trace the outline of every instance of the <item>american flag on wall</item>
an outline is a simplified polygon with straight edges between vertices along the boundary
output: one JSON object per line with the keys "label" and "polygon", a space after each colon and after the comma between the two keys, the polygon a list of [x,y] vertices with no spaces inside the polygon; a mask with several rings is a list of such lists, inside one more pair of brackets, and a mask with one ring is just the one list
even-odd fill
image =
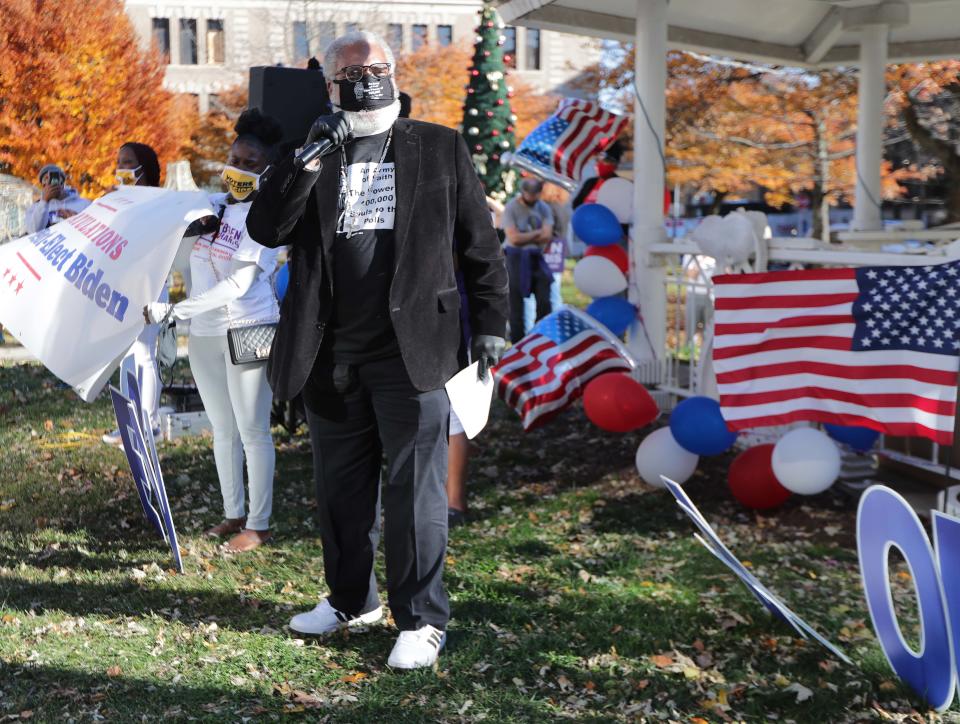
{"label": "american flag on wall", "polygon": [[734,431],[806,420],[867,427],[893,435],[926,437],[942,444],[952,443],[960,347],[960,261],[926,266],[882,266],[714,276],[715,306],[714,362],[723,417]]}
{"label": "american flag on wall", "polygon": [[627,118],[605,111],[595,102],[568,98],[561,101],[556,112],[526,137],[512,157],[511,163],[553,181],[558,181],[569,187],[580,181],[584,166],[601,150],[601,140],[615,138],[623,132],[628,122]]}
{"label": "american flag on wall", "polygon": [[635,364],[623,344],[598,322],[585,313],[573,308],[564,308],[544,318],[521,340],[508,350],[493,372],[498,395],[520,415],[525,430],[544,424],[581,396],[587,383],[595,377],[606,372],[631,371]]}

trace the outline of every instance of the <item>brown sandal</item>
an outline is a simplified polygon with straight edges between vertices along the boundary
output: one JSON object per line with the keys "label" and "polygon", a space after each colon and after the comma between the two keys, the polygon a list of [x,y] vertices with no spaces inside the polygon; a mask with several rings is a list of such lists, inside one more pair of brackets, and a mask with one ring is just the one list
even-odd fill
{"label": "brown sandal", "polygon": [[227,518],[217,525],[205,531],[204,536],[212,538],[220,538],[229,535],[238,533],[243,530],[246,520],[245,516],[244,518],[234,519]]}
{"label": "brown sandal", "polygon": [[266,543],[271,540],[273,536],[271,530],[260,531],[248,529],[244,529],[225,544],[224,548],[227,552],[236,553],[250,551]]}

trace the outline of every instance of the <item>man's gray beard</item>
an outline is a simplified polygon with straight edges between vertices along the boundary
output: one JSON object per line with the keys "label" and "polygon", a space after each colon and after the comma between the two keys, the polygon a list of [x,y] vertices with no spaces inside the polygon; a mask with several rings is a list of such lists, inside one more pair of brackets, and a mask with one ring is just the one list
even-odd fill
{"label": "man's gray beard", "polygon": [[[387,131],[399,117],[400,107],[400,102],[398,98],[389,106],[380,109],[365,111],[343,111],[344,115],[351,127],[351,132],[354,137],[362,137],[374,135]],[[342,111],[339,107],[334,104],[334,111]]]}

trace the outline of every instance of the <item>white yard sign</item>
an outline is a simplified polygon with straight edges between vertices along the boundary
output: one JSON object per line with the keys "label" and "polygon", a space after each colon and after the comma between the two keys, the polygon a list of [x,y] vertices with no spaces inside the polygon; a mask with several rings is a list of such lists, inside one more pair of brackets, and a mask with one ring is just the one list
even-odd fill
{"label": "white yard sign", "polygon": [[0,247],[0,322],[33,354],[58,377],[75,388],[83,401],[92,401],[143,328],[142,307],[156,300],[168,275],[184,231],[191,221],[212,213],[206,193],[123,186],[92,203],[86,210],[53,226]]}

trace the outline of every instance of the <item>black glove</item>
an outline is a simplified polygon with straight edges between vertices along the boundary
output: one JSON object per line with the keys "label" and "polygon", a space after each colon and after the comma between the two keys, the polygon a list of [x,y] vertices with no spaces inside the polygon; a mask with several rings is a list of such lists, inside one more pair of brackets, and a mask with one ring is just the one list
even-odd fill
{"label": "black glove", "polygon": [[215,215],[208,215],[200,218],[194,221],[189,225],[184,233],[184,236],[196,236],[215,233],[218,230],[221,222],[219,217]]}
{"label": "black glove", "polygon": [[327,155],[335,151],[349,139],[351,129],[342,111],[331,115],[321,116],[316,119],[311,127],[304,145],[304,149],[311,144],[322,139],[328,139],[332,144],[320,155]]}
{"label": "black glove", "polygon": [[473,337],[471,348],[471,355],[473,360],[479,362],[478,371],[478,380],[486,381],[487,370],[499,362],[505,348],[505,340],[501,337],[490,335],[477,335]]}

